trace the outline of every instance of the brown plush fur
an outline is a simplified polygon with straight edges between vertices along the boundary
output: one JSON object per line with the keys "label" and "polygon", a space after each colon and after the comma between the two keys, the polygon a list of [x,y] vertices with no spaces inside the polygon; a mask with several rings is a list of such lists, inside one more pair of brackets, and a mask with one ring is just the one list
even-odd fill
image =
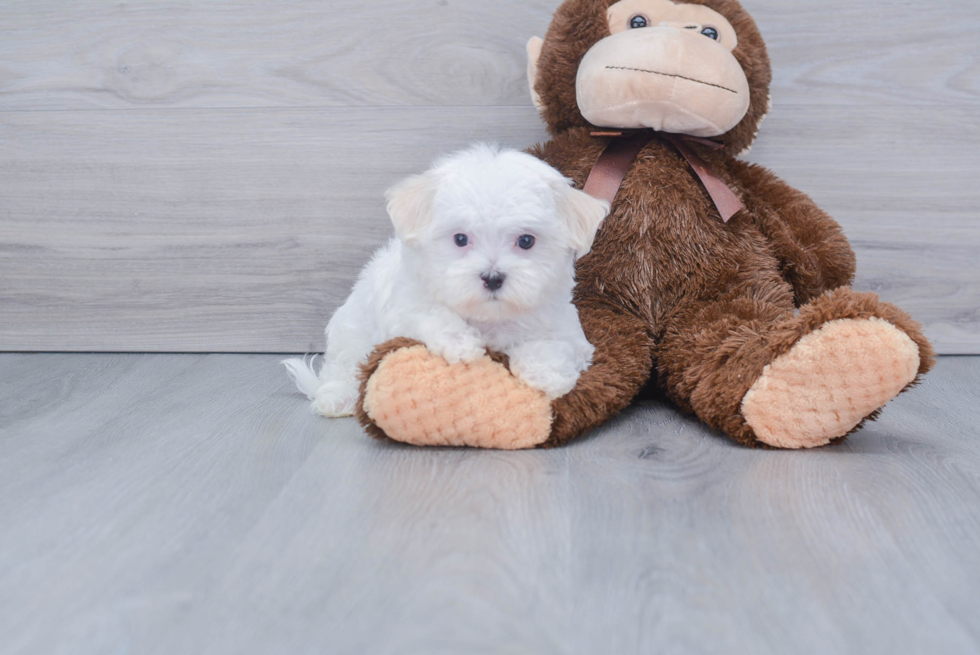
{"label": "brown plush fur", "polygon": [[[676,404],[744,444],[758,443],[738,411],[741,400],[767,364],[786,351],[804,335],[837,318],[882,317],[905,331],[920,347],[923,374],[932,364],[931,348],[918,327],[903,311],[881,302],[872,294],[858,294],[845,287],[853,278],[855,257],[836,223],[803,194],[787,186],[765,169],[709,152],[701,153],[743,198],[747,208],[726,225],[681,156],[666,142],[655,140],[643,150],[630,171],[592,252],[579,262],[576,302],[587,337],[597,346],[596,364],[586,372],[573,392],[555,403],[556,420],[549,444],[561,443],[600,423],[629,403],[649,376],[635,370],[652,363],[659,384]],[[591,137],[588,128],[574,128],[532,151],[582,185],[605,143]],[[608,336],[623,335],[612,344]]]}
{"label": "brown plush fur", "polygon": [[[740,413],[741,400],[769,363],[829,320],[880,317],[907,333],[920,349],[920,376],[933,365],[932,349],[916,323],[904,312],[868,293],[855,293],[850,288],[856,260],[838,225],[802,193],[785,184],[766,169],[733,159],[735,154],[750,146],[768,106],[770,67],[765,45],[752,19],[736,0],[695,0],[726,16],[738,32],[739,44],[733,53],[745,70],[751,88],[751,108],[743,121],[724,137],[726,147],[718,152],[699,151],[742,199],[747,209],[725,224],[686,161],[666,142],[657,138],[645,147],[631,168],[590,253],[579,262],[575,300],[586,335],[596,347],[594,363],[571,393],[555,402],[552,433],[542,446],[556,446],[598,425],[626,407],[650,378],[679,406],[745,445],[762,446]],[[559,9],[544,41],[536,87],[544,104],[543,116],[554,139],[530,151],[569,176],[580,189],[607,142],[593,137],[575,102],[575,79],[579,61],[593,44],[609,34],[604,13],[613,0],[567,0]],[[373,355],[374,366],[398,344],[389,342]],[[362,424],[372,430],[359,408]]]}

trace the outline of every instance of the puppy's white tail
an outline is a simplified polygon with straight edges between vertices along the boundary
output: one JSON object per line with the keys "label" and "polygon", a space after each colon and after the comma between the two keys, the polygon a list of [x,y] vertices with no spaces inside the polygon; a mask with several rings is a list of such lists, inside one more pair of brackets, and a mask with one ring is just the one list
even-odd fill
{"label": "puppy's white tail", "polygon": [[311,400],[315,399],[316,393],[322,384],[317,373],[314,369],[314,363],[317,356],[312,355],[307,357],[284,360],[281,363],[285,366],[290,377],[295,383],[298,389]]}

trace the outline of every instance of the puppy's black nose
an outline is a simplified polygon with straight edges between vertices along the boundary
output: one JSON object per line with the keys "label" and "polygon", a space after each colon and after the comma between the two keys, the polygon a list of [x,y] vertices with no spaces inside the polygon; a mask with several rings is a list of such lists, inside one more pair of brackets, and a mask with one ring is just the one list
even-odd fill
{"label": "puppy's black nose", "polygon": [[503,273],[494,272],[481,275],[485,288],[486,288],[493,292],[497,291],[502,287],[506,277]]}

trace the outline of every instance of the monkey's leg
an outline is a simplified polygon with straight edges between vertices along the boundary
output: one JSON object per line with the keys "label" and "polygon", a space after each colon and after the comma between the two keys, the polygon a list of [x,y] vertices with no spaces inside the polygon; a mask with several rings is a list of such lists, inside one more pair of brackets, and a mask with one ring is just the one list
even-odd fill
{"label": "monkey's leg", "polygon": [[373,434],[416,445],[457,445],[509,449],[558,445],[600,424],[627,406],[651,375],[653,343],[642,319],[599,303],[582,302],[578,307],[585,334],[596,349],[591,367],[580,376],[575,390],[550,404],[543,393],[526,386],[512,376],[500,357],[471,364],[450,365],[429,353],[421,344],[404,340],[395,340],[378,347],[364,369],[364,379],[357,414],[362,424]]}
{"label": "monkey's leg", "polygon": [[874,293],[860,294],[844,287],[817,297],[795,314],[783,298],[768,300],[749,290],[714,301],[694,303],[678,311],[657,350],[660,381],[676,403],[743,444],[790,448],[807,448],[825,445],[857,429],[866,420],[873,420],[888,401],[910,386],[933,365],[932,349],[917,323],[897,307],[881,302]]}

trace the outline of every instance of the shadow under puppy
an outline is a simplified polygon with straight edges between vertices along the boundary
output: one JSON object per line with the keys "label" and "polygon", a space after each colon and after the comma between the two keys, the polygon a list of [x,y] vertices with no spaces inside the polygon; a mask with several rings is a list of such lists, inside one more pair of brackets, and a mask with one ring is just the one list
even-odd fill
{"label": "shadow under puppy", "polygon": [[481,144],[440,160],[429,172],[408,178],[387,191],[387,208],[397,235],[377,253],[362,272],[346,302],[335,312],[326,329],[327,344],[322,367],[316,373],[310,360],[294,359],[283,361],[299,389],[313,401],[314,411],[326,417],[352,416],[359,393],[359,368],[376,346],[397,336],[417,340],[450,363],[471,362],[486,356],[488,348],[508,355],[511,371],[526,384],[556,399],[568,393],[591,363],[594,348],[585,337],[572,299],[576,260],[589,252],[599,225],[608,213],[610,205],[573,188],[570,181],[541,160],[523,153]]}

